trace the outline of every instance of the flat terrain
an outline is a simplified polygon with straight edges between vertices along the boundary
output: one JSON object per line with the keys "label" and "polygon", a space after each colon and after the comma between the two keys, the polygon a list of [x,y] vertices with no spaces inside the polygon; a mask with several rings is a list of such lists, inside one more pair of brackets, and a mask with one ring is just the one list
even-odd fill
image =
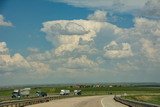
{"label": "flat terrain", "polygon": [[72,98],[57,100],[55,100],[51,102],[39,104],[28,106],[26,107],[128,107],[120,103],[114,101],[113,98],[115,96],[110,95],[106,95],[104,96],[94,96],[84,97]]}
{"label": "flat terrain", "polygon": [[150,103],[156,104],[160,105],[160,95],[156,94],[158,95],[132,95],[124,97],[127,99],[138,101]]}
{"label": "flat terrain", "polygon": [[[78,88],[74,86],[49,86],[41,87],[39,86],[35,87],[31,87],[30,98],[36,97],[36,91],[41,91],[45,92],[49,95],[59,95],[59,93],[61,90],[62,89],[66,89],[71,91],[71,95],[73,95],[73,91],[79,89],[77,90],[82,90],[82,96],[103,95],[110,95],[108,94],[116,95],[120,95],[125,93],[130,94],[144,95],[149,94],[155,94],[160,93],[160,88],[158,85],[157,88],[153,87],[135,86],[129,85],[131,86],[125,86],[115,85],[112,87],[107,86],[96,87],[93,85],[87,85],[84,87],[80,87]],[[0,88],[0,101],[16,100],[18,99],[12,99],[11,96],[14,89],[19,89],[24,88],[26,87],[11,87],[9,88]],[[20,99],[24,99],[26,98],[22,98]]]}

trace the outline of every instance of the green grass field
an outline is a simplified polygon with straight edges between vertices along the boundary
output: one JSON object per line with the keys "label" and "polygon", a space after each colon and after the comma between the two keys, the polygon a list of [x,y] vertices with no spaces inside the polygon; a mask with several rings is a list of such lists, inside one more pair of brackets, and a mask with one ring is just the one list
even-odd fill
{"label": "green grass field", "polygon": [[160,95],[134,95],[130,96],[127,96],[124,98],[132,100],[145,102],[149,103],[156,104],[160,105]]}
{"label": "green grass field", "polygon": [[[125,93],[130,94],[145,95],[152,94],[156,94],[160,93],[160,87],[155,88],[153,87],[149,87],[133,86],[119,86],[107,87],[109,86],[102,87],[98,87],[88,86],[84,88],[85,87],[80,88],[78,88],[71,86],[59,86],[55,87],[55,86],[53,87],[49,86],[51,87],[45,86],[47,87],[35,87],[31,88],[30,96],[34,97],[37,90],[38,91],[42,91],[47,92],[48,95],[55,95],[59,94],[60,90],[63,89],[68,89],[72,92],[74,91],[72,90],[79,89],[77,90],[82,90],[82,95],[86,96],[91,95],[101,95],[114,94],[112,95],[119,94],[123,94]],[[14,89],[15,88],[8,88],[6,89],[0,89],[0,101],[8,100],[9,98],[11,101],[11,95]],[[5,98],[7,99],[4,99]]]}

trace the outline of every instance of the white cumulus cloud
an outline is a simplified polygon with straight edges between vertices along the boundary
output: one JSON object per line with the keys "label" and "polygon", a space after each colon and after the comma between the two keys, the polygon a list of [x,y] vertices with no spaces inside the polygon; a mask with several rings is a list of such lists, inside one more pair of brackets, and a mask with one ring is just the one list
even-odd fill
{"label": "white cumulus cloud", "polygon": [[72,5],[76,7],[86,7],[92,9],[97,9],[109,11],[111,10],[117,12],[130,12],[128,13],[133,14],[137,16],[142,16],[152,18],[156,18],[160,19],[160,1],[158,0],[137,0],[139,1],[131,0],[97,0],[99,1],[95,0],[90,1],[92,0],[51,0],[54,2],[61,2],[66,3],[70,5]]}
{"label": "white cumulus cloud", "polygon": [[104,27],[104,23],[98,22],[87,20],[70,20],[72,21],[66,20],[61,20],[59,21],[50,21],[43,23],[43,28],[41,30],[47,34],[46,37],[47,40],[51,42],[56,46],[55,53],[58,55],[60,55],[67,51],[71,52],[76,49],[81,49],[79,48],[83,46],[80,46],[80,40],[84,41],[89,42],[93,41],[93,39],[96,35],[97,31],[98,33],[100,29]]}
{"label": "white cumulus cloud", "polygon": [[107,20],[107,16],[106,18],[107,14],[106,11],[102,11],[98,10],[94,12],[95,13],[90,15],[87,17],[90,21],[91,20],[103,22],[105,22]]}
{"label": "white cumulus cloud", "polygon": [[78,7],[85,7],[99,9],[111,9],[119,11],[126,11],[135,9],[139,9],[139,8],[143,7],[148,0],[142,0],[138,1],[132,0],[126,0],[128,1],[124,0],[102,0],[96,1],[98,0],[91,0],[93,1],[89,0],[52,0],[54,1],[67,3]]}
{"label": "white cumulus cloud", "polygon": [[69,58],[67,64],[65,64],[65,67],[72,69],[84,69],[88,68],[97,67],[98,65],[99,64],[95,62],[90,59],[85,55],[83,55],[80,57],[72,58],[74,57]]}
{"label": "white cumulus cloud", "polygon": [[[35,48],[27,48],[31,55],[25,57],[18,53],[16,53],[13,55],[10,54],[5,42],[0,42],[0,72],[9,71],[28,71],[32,73],[46,74],[48,73],[51,77],[59,75],[60,78],[63,73],[66,73],[66,78],[73,76],[67,73],[70,72],[75,76],[79,77],[79,74],[84,73],[85,75],[89,75],[92,73],[87,73],[87,71],[93,71],[95,76],[96,75],[107,77],[108,72],[114,75],[114,72],[118,73],[123,75],[133,71],[142,73],[148,70],[147,68],[152,68],[152,72],[156,72],[159,67],[160,57],[159,59],[160,51],[160,34],[159,36],[160,28],[160,21],[156,20],[137,17],[134,21],[134,26],[130,28],[121,28],[115,25],[105,21],[107,19],[105,14],[101,11],[98,10],[98,14],[96,10],[96,12],[88,16],[88,20],[81,20],[83,19],[76,20],[57,20],[44,22],[41,30],[45,33],[46,39],[54,45],[52,49],[44,51],[40,51]],[[100,12],[100,18],[98,17]],[[125,73],[122,72],[125,71]]]}
{"label": "white cumulus cloud", "polygon": [[133,55],[130,44],[126,43],[118,44],[114,41],[111,42],[111,43],[104,47],[104,53],[105,51],[104,55],[105,57],[114,58],[120,58],[133,56]]}
{"label": "white cumulus cloud", "polygon": [[143,7],[140,11],[141,11],[140,14],[140,15],[152,18],[158,18],[159,20],[160,16],[160,0],[145,0],[147,1]]}
{"label": "white cumulus cloud", "polygon": [[34,73],[35,72],[40,73],[47,72],[51,71],[48,65],[43,63],[43,62],[36,61],[30,60],[27,59],[20,54],[18,53],[13,54],[15,55],[10,55],[9,50],[7,47],[6,43],[4,42],[0,42],[0,75],[1,73],[3,74],[10,73],[8,72],[12,73],[21,72],[26,72],[24,73],[30,72]]}
{"label": "white cumulus cloud", "polygon": [[7,46],[5,42],[0,42],[0,54],[4,54],[8,53],[9,49],[8,50]]}
{"label": "white cumulus cloud", "polygon": [[158,57],[157,52],[158,54],[158,49],[156,48],[155,47],[153,43],[149,40],[143,38],[139,41],[142,43],[142,51],[145,55],[147,57],[152,59],[156,59]]}
{"label": "white cumulus cloud", "polygon": [[3,15],[0,14],[0,26],[13,26],[11,22],[7,21],[9,22],[4,21],[4,19]]}

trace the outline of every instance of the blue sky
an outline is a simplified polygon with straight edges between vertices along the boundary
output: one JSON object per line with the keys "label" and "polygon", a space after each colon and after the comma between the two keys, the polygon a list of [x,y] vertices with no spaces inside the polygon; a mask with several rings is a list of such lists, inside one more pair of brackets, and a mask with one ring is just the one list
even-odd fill
{"label": "blue sky", "polygon": [[[91,9],[78,7],[79,8],[71,6],[64,3],[52,2],[48,0],[35,0],[31,1],[23,0],[17,0],[13,1],[9,0],[2,0],[1,14],[5,16],[7,20],[11,20],[14,26],[11,28],[1,28],[1,37],[1,41],[6,41],[8,46],[12,49],[11,51],[12,53],[19,52],[22,54],[26,55],[28,53],[24,50],[29,47],[33,47],[38,48],[43,50],[52,48],[51,47],[51,45],[45,40],[43,32],[40,31],[43,22],[51,20],[65,20],[82,19],[86,19],[87,15],[94,12],[93,11],[95,10]],[[110,12],[108,19],[108,21],[118,26],[125,27],[129,27],[133,26],[133,17],[131,14],[127,13],[116,13]],[[118,18],[113,20],[113,16],[114,17]],[[126,23],[125,19],[126,20],[128,21]]]}
{"label": "blue sky", "polygon": [[[4,5],[1,9],[1,14],[2,14],[8,19],[6,20],[11,20],[14,26],[11,28],[1,28],[0,31],[1,29],[0,35],[4,35],[2,36],[1,37],[1,41],[5,41],[8,42],[8,46],[13,49],[13,52],[17,52],[18,51],[23,54],[26,54],[25,49],[29,47],[37,47],[43,50],[51,48],[50,43],[48,43],[45,41],[43,33],[40,30],[41,26],[42,28],[42,23],[49,20],[60,20],[58,19],[64,20],[62,19],[68,20],[77,19],[81,19],[85,18],[90,11],[88,9],[78,8],[74,8],[73,6],[69,6],[63,3],[53,3],[49,1],[45,0],[32,0],[34,1],[28,0],[14,0],[16,1],[8,0],[4,0],[5,2],[1,1],[3,4]],[[81,15],[77,13],[82,12]]]}
{"label": "blue sky", "polygon": [[[120,0],[116,2],[113,0],[108,1],[106,0],[93,0],[92,3],[88,0],[42,0],[1,0],[0,3],[0,77],[1,85],[28,84],[45,83],[50,83],[99,82],[158,82],[160,60],[158,56],[160,55],[160,37],[160,19],[159,6],[160,2],[157,0],[142,0],[138,2],[133,0],[126,1]],[[38,75],[39,79],[34,77]]]}

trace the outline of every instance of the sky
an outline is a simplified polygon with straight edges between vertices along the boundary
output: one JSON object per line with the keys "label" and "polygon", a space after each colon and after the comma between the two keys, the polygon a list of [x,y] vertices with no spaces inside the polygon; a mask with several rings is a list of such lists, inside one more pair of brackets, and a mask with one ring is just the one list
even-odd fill
{"label": "sky", "polygon": [[116,82],[159,82],[160,80],[160,36],[160,0],[140,0],[138,1],[132,0],[59,0],[2,0],[0,2],[0,86],[13,85],[38,84],[80,83]]}

